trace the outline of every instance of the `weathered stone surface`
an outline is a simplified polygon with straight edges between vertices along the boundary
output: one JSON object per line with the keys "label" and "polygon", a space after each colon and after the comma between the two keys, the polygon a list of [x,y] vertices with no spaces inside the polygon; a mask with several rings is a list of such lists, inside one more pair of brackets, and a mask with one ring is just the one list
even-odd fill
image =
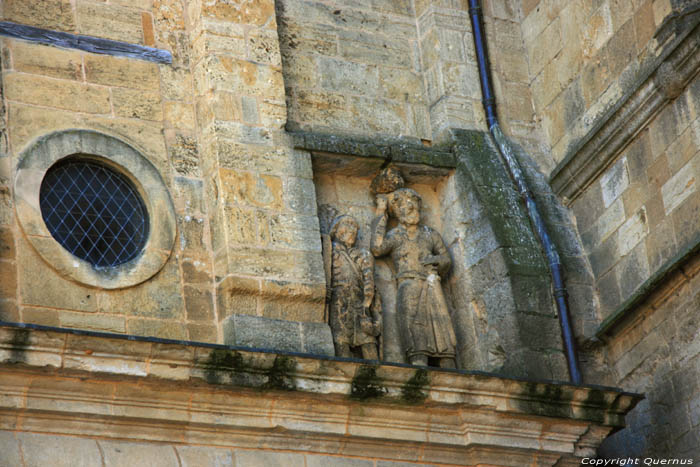
{"label": "weathered stone surface", "polygon": [[163,120],[163,108],[159,93],[148,93],[144,91],[116,88],[112,92],[114,110],[117,115],[129,118],[135,118],[147,120],[159,121]]}
{"label": "weathered stone surface", "polygon": [[82,112],[100,114],[107,114],[111,112],[109,89],[82,84],[71,81],[59,81],[26,74],[12,73],[4,77],[5,91],[7,98],[26,103]]}
{"label": "weathered stone surface", "polygon": [[305,467],[305,456],[295,453],[255,451],[236,450],[235,454],[236,464],[237,467],[255,467],[263,465],[273,467]]}
{"label": "weathered stone surface", "polygon": [[124,467],[141,464],[147,464],[155,467],[176,465],[178,461],[175,450],[172,446],[168,446],[153,444],[100,440],[99,443],[104,456],[105,464]]}
{"label": "weathered stone surface", "polygon": [[144,35],[142,17],[142,13],[131,8],[126,8],[115,5],[94,4],[83,2],[79,2],[76,9],[77,19],[80,33],[94,36],[140,44],[144,44]]}
{"label": "weathered stone surface", "polygon": [[21,444],[25,465],[37,466],[42,465],[55,465],[59,467],[77,466],[84,467],[99,465],[102,461],[102,457],[96,441],[91,439],[83,439],[76,437],[56,436],[26,433],[21,433],[17,435]]}
{"label": "weathered stone surface", "polygon": [[3,3],[2,15],[5,20],[34,26],[48,29],[52,29],[69,32],[75,32],[76,26],[76,21],[72,4],[69,0],[50,0],[44,1],[8,0]]}
{"label": "weathered stone surface", "polygon": [[106,315],[87,313],[83,313],[64,311],[58,312],[58,322],[60,327],[83,329],[87,329],[117,333],[126,333],[126,320],[124,316]]}
{"label": "weathered stone surface", "polygon": [[80,52],[59,49],[45,45],[33,44],[20,41],[12,41],[11,46],[14,69],[21,72],[81,81],[83,76],[82,61],[82,57]]}
{"label": "weathered stone surface", "polygon": [[234,467],[232,451],[227,449],[205,447],[189,446],[180,446],[176,448],[179,459],[183,467],[197,467],[203,464],[213,467]]}
{"label": "weathered stone surface", "polygon": [[329,465],[332,465],[340,467],[372,467],[373,463],[368,460],[337,457],[320,456],[306,455],[306,467],[321,467]]}
{"label": "weathered stone surface", "polygon": [[130,88],[152,90],[158,89],[160,84],[159,69],[157,65],[153,63],[125,58],[115,57],[103,55],[97,55],[87,54],[84,61],[86,78],[88,82],[98,84],[110,86],[118,86]]}
{"label": "weathered stone surface", "polygon": [[170,321],[155,319],[127,319],[127,334],[142,336],[156,337],[168,339],[187,340],[187,330],[185,325],[180,321]]}

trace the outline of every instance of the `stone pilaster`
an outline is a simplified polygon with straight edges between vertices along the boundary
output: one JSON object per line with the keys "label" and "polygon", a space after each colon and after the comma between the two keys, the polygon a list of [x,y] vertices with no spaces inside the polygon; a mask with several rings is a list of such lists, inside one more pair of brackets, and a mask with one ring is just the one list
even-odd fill
{"label": "stone pilaster", "polygon": [[272,0],[241,2],[192,2],[188,7],[188,28],[192,45],[192,69],[197,107],[197,132],[202,154],[202,172],[207,184],[212,244],[215,257],[214,273],[217,281],[218,318],[222,320],[232,314],[247,314],[261,317],[298,321],[321,321],[325,291],[315,198],[309,154],[294,150],[284,134],[287,112],[274,5]]}

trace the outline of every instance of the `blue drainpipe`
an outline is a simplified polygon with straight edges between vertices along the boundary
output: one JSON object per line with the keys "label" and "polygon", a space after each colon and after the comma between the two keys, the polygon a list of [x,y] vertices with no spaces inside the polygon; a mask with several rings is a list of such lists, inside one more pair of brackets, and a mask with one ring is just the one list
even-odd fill
{"label": "blue drainpipe", "polygon": [[511,176],[515,183],[519,192],[525,203],[529,217],[536,230],[548,262],[553,281],[555,297],[571,382],[578,385],[582,384],[582,378],[579,368],[573,332],[571,327],[561,263],[557,250],[550,238],[543,220],[525,180],[520,165],[515,156],[511,145],[503,133],[498,122],[495,98],[492,90],[487,48],[483,27],[481,8],[478,0],[469,0],[469,10],[479,72],[483,103],[488,127],[505,161]]}

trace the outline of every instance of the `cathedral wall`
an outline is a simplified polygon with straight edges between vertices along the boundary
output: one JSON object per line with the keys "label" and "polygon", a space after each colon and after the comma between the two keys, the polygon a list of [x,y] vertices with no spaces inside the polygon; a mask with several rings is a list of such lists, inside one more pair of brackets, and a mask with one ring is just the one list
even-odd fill
{"label": "cathedral wall", "polygon": [[542,164],[543,171],[549,172],[575,149],[576,141],[583,137],[629,89],[647,64],[657,56],[658,50],[654,33],[671,12],[677,2],[670,0],[609,0],[594,2],[583,0],[570,1],[552,0],[527,0],[522,2],[522,34],[527,55],[534,110],[540,119],[548,149],[551,153],[553,165]]}
{"label": "cathedral wall", "polygon": [[[2,219],[3,256],[2,319],[47,325],[195,340],[217,341],[212,292],[212,257],[196,133],[195,103],[183,9],[178,1],[116,2],[110,5],[85,1],[74,2],[62,1],[37,2],[3,1],[3,20],[72,33],[82,34],[172,50],[173,64],[166,65],[130,58],[96,54],[6,38],[2,39],[2,67],[5,129],[2,163],[3,202]],[[15,216],[12,186],[22,152],[36,139],[52,132],[74,128],[93,130],[119,138],[136,148],[157,169],[169,191],[175,207],[178,236],[174,251],[160,272],[147,283],[117,291],[90,288],[66,279],[40,258],[22,233]]]}

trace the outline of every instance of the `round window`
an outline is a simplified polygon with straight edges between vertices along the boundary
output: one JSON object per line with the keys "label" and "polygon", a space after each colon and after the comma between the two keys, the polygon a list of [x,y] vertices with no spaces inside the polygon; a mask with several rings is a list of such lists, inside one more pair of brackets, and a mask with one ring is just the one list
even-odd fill
{"label": "round window", "polygon": [[54,165],[48,170],[41,184],[40,195],[40,205],[42,216],[52,237],[71,253],[97,267],[113,267],[134,259],[142,251],[148,237],[148,214],[140,197],[134,186],[126,177],[106,166],[89,160],[70,158]]}
{"label": "round window", "polygon": [[152,155],[148,158],[133,147],[117,138],[90,130],[65,130],[42,136],[30,144],[21,152],[14,181],[15,212],[25,238],[44,261],[62,276],[86,285],[107,289],[126,288],[143,282],[158,273],[170,258],[175,244],[176,222],[174,207],[164,180],[150,159],[163,161]]}

